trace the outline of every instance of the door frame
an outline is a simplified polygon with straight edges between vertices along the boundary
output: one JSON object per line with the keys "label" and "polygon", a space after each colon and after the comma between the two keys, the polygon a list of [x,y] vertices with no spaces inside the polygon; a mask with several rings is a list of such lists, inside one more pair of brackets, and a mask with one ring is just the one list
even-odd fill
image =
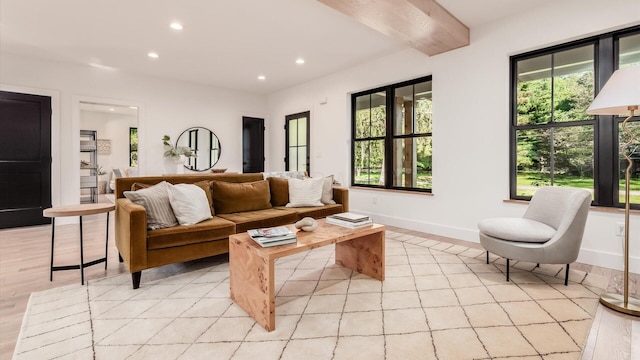
{"label": "door frame", "polygon": [[289,155],[289,121],[292,120],[301,118],[305,116],[307,120],[306,133],[306,150],[307,148],[306,157],[306,171],[308,176],[311,176],[310,169],[311,156],[310,145],[311,121],[310,116],[312,111],[308,110],[284,116],[285,118],[285,159],[284,157],[285,165],[285,170],[289,171],[290,160]]}
{"label": "door frame", "polygon": [[[145,176],[146,153],[145,148],[146,141],[144,127],[144,105],[138,102],[134,101],[114,99],[108,98],[73,95],[71,104],[72,106],[72,115],[71,128],[69,136],[72,143],[71,164],[78,164],[80,161],[80,130],[81,115],[80,102],[88,102],[120,106],[134,106],[138,108],[138,122],[137,126],[138,142],[138,176]],[[70,166],[70,173],[71,178],[69,181],[70,185],[69,189],[77,190],[80,186],[80,170],[78,166]],[[78,192],[73,192],[70,197],[71,204],[80,204],[80,196]]]}

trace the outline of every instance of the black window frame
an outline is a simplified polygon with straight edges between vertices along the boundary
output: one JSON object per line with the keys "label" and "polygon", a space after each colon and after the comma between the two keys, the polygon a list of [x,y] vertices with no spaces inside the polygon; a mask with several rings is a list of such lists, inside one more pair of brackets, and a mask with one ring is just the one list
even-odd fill
{"label": "black window frame", "polygon": [[[510,191],[510,199],[517,200],[530,200],[531,196],[517,196],[517,130],[530,127],[527,125],[517,125],[517,65],[519,61],[556,53],[588,45],[594,45],[594,98],[598,94],[606,82],[618,67],[619,61],[619,39],[627,36],[640,34],[640,25],[602,34],[517,55],[510,56],[510,91],[509,95],[510,103],[510,152],[509,157]],[[550,123],[540,127],[561,127],[587,125],[592,122],[594,130],[594,150],[593,154],[594,170],[594,198],[591,205],[606,207],[625,207],[619,200],[620,163],[619,158],[619,125],[626,117],[597,115],[592,115],[592,120],[582,120],[563,123]],[[640,116],[634,116],[629,122],[640,122]],[[632,204],[631,208],[640,210],[640,204]]]}
{"label": "black window frame", "polygon": [[[421,77],[385,86],[375,88],[351,94],[351,178],[350,182],[351,186],[356,187],[397,190],[427,193],[432,193],[432,187],[428,188],[397,186],[393,185],[394,179],[393,175],[394,167],[394,140],[399,139],[428,137],[433,138],[433,131],[425,133],[397,134],[394,133],[395,125],[395,106],[394,95],[396,89],[425,82],[433,82],[433,75],[427,75]],[[361,141],[371,141],[373,140],[384,140],[384,159],[391,159],[391,161],[384,161],[384,185],[355,183],[356,165],[355,156],[356,142]],[[385,95],[386,116],[385,117],[385,135],[356,139],[356,101],[358,97],[376,94],[384,91]]]}
{"label": "black window frame", "polygon": [[[138,128],[136,127],[129,127],[129,166],[132,167],[137,167],[138,159],[138,144],[135,145],[135,149],[133,148],[132,137],[133,133],[135,133],[136,138],[139,142],[138,135]],[[134,155],[135,153],[135,160],[133,159]]]}

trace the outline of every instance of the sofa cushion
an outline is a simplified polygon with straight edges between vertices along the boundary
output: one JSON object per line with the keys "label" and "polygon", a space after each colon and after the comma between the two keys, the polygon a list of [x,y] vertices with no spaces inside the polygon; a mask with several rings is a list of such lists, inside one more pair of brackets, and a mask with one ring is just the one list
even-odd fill
{"label": "sofa cushion", "polygon": [[290,207],[299,207],[320,206],[325,205],[320,201],[322,197],[323,184],[324,180],[323,178],[316,178],[302,179],[304,180],[290,178],[288,179],[289,185],[289,203],[285,206]]}
{"label": "sofa cushion", "polygon": [[267,179],[269,183],[270,190],[271,196],[271,202],[272,206],[285,206],[289,201],[289,190],[288,179],[284,178],[270,177]]}
{"label": "sofa cushion", "polygon": [[533,220],[521,218],[490,218],[479,221],[478,225],[480,232],[486,235],[503,240],[534,243],[543,243],[551,239],[556,232],[555,229],[543,223]]}
{"label": "sofa cushion", "polygon": [[153,230],[160,229],[177,225],[178,223],[170,204],[168,190],[169,182],[162,182],[147,188],[136,191],[124,191],[124,196],[136,204],[142,205],[146,209],[147,224],[147,228]]}
{"label": "sofa cushion", "polygon": [[266,209],[271,209],[269,184],[267,180],[260,180],[260,181],[240,183],[230,183],[219,181],[212,181],[211,184],[213,203],[216,214],[225,214]]}
{"label": "sofa cushion", "polygon": [[211,209],[205,191],[197,185],[191,184],[178,184],[169,186],[169,197],[171,206],[180,225],[192,225],[211,218]]}
{"label": "sofa cushion", "polygon": [[208,220],[192,225],[186,226],[180,225],[147,232],[148,239],[147,246],[148,250],[167,248],[205,242],[219,239],[223,239],[235,233],[236,228],[234,223],[216,216]]}
{"label": "sofa cushion", "polygon": [[[211,181],[207,180],[203,180],[192,184],[201,188],[205,192],[208,201],[212,216],[216,214],[213,206],[213,202],[211,188]],[[131,191],[135,191],[153,186],[151,184],[135,182],[131,186]]]}
{"label": "sofa cushion", "polygon": [[279,210],[271,208],[273,209],[269,209],[226,214],[218,214],[218,216],[231,221],[236,224],[236,232],[239,233],[252,229],[270,227],[291,224],[298,220],[298,214],[292,209]]}
{"label": "sofa cushion", "polygon": [[281,210],[294,210],[298,215],[298,220],[299,220],[305,217],[311,217],[317,219],[344,212],[342,204],[336,204],[332,205],[327,205],[320,207],[303,207],[291,208],[280,206],[274,209]]}

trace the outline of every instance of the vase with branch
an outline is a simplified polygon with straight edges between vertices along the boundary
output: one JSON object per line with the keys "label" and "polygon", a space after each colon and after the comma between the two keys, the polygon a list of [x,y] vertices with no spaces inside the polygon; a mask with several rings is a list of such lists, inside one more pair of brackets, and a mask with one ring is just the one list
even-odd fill
{"label": "vase with branch", "polygon": [[175,170],[179,173],[184,173],[184,164],[187,158],[192,157],[196,157],[196,153],[190,148],[185,146],[175,146],[171,144],[169,135],[164,135],[162,140],[164,148],[164,157],[172,162],[176,165]]}

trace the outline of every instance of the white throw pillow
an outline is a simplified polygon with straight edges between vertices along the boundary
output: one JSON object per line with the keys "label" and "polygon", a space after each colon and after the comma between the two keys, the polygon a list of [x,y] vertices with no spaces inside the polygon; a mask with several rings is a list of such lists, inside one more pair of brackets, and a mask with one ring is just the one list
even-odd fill
{"label": "white throw pillow", "polygon": [[205,191],[197,185],[189,184],[178,184],[169,186],[168,193],[171,207],[180,225],[193,225],[202,221],[207,220],[212,218],[209,203]]}
{"label": "white throw pillow", "polygon": [[141,205],[145,208],[147,217],[147,227],[152,230],[160,229],[177,225],[178,223],[170,204],[168,193],[168,188],[170,184],[164,181],[147,188],[134,191],[123,191],[125,197],[134,203]]}
{"label": "white throw pillow", "polygon": [[289,191],[289,202],[285,207],[308,207],[321,206],[325,205],[321,201],[323,189],[324,178],[311,178],[302,180],[291,178],[288,179]]}
{"label": "white throw pillow", "polygon": [[323,179],[323,187],[321,201],[324,205],[333,205],[337,203],[333,200],[333,175],[330,175],[324,178]]}

